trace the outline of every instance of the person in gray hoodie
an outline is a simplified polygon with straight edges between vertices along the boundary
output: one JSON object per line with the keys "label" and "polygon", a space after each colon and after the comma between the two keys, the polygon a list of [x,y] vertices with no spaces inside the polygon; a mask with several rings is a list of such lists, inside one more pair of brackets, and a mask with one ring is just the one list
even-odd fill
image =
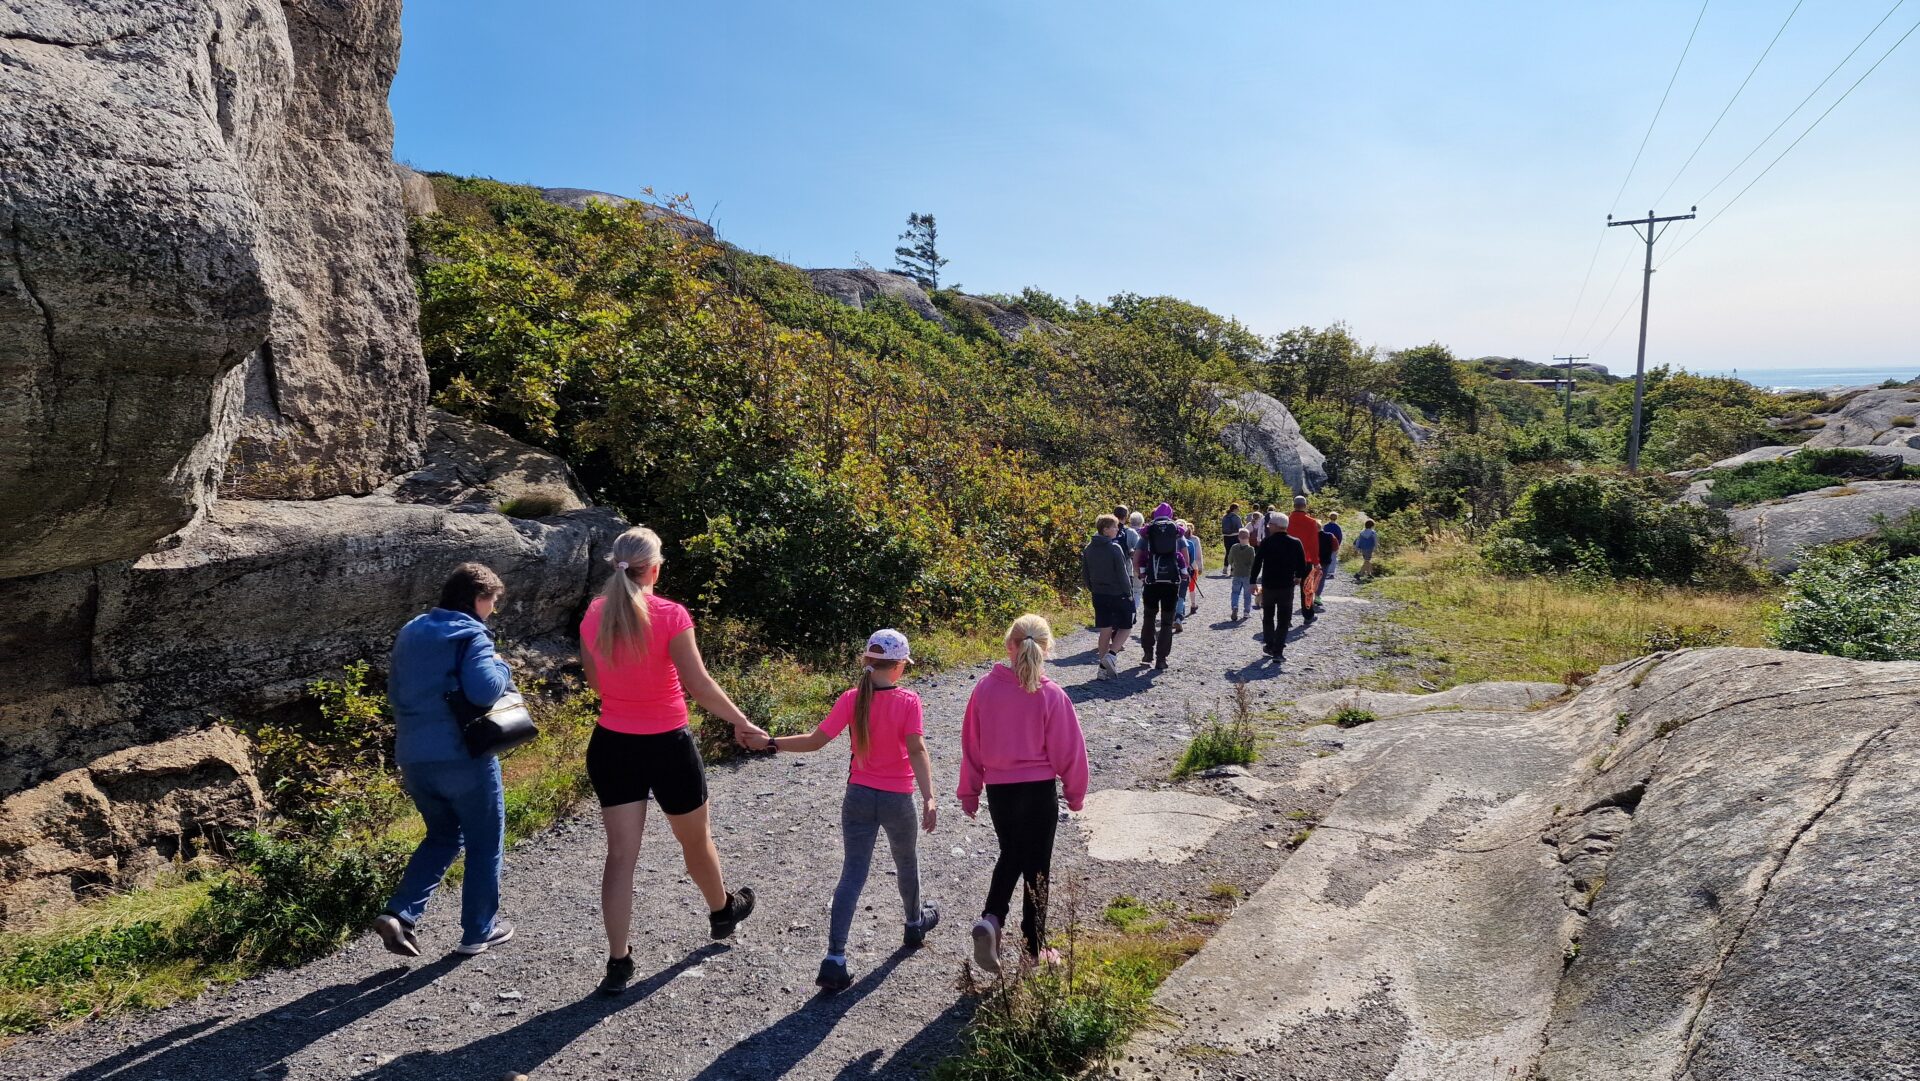
{"label": "person in gray hoodie", "polygon": [[1098,634],[1097,653],[1101,679],[1113,678],[1118,675],[1117,654],[1124,646],[1135,620],[1128,552],[1119,539],[1120,522],[1114,515],[1102,515],[1097,520],[1097,532],[1081,553],[1083,580],[1091,595]]}

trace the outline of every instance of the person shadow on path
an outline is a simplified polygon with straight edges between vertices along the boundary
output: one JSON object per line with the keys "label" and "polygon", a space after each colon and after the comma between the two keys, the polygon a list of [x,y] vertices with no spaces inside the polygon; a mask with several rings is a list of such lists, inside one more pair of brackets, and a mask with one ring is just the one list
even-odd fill
{"label": "person shadow on path", "polygon": [[621,995],[609,996],[594,991],[568,1005],[540,1013],[508,1029],[445,1052],[411,1052],[359,1077],[373,1081],[424,1081],[430,1079],[473,1081],[518,1073],[530,1075],[545,1062],[601,1022],[657,992],[679,976],[729,948],[727,943],[709,943],[695,950],[671,966],[629,986]]}
{"label": "person shadow on path", "polygon": [[267,1013],[209,1032],[224,1018],[211,1018],[185,1025],[68,1075],[66,1081],[161,1081],[197,1078],[286,1077],[285,1058],[383,1007],[430,984],[456,967],[465,958],[451,954],[419,968],[389,967],[352,984],[339,984],[319,989]]}
{"label": "person shadow on path", "polygon": [[934,1063],[957,1049],[961,1031],[971,1018],[977,1002],[971,997],[956,1002],[931,1021],[915,1036],[889,1055],[884,1047],[870,1050],[849,1061],[834,1077],[834,1081],[874,1081],[881,1078],[923,1077]]}
{"label": "person shadow on path", "polygon": [[[833,994],[819,993],[798,1009],[734,1044],[694,1077],[692,1081],[740,1081],[783,1078],[823,1043],[845,1014],[879,986],[904,959],[916,951],[903,946],[847,989]],[[903,1063],[908,1048],[931,1041],[937,1030],[950,1040],[971,1013],[971,1002],[963,1002],[951,1007],[893,1056]],[[866,1061],[871,1069],[879,1050],[854,1061]],[[872,1072],[848,1074],[843,1070],[841,1076],[870,1077]]]}

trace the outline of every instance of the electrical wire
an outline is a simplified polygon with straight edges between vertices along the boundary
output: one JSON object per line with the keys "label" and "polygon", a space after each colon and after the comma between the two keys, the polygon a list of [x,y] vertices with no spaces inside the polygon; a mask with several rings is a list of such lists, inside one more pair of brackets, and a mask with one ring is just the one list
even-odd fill
{"label": "electrical wire", "polygon": [[1652,205],[1658,206],[1690,166],[1742,93],[1806,0],[1797,0],[1766,47],[1751,67],[1734,93],[1673,177],[1654,200]]}
{"label": "electrical wire", "polygon": [[1764,137],[1703,195],[1695,201],[1696,205],[1704,202],[1730,179],[1810,102],[1817,94],[1853,57],[1866,44],[1903,4],[1906,0],[1897,0],[1881,18],[1822,80]]}
{"label": "electrical wire", "polygon": [[1659,265],[1664,266],[1729,210],[1756,184],[1796,147],[1896,50],[1920,28],[1920,22],[1916,22],[1898,39],[1857,79],[1791,143],[1710,218],[1690,235],[1686,241],[1669,250]]}
{"label": "electrical wire", "polygon": [[1619,202],[1632,178],[1651,135],[1663,111],[1673,86],[1683,66],[1710,0],[1703,0],[1702,5],[1654,115],[1610,208],[1610,213],[1618,209]]}
{"label": "electrical wire", "polygon": [[1635,252],[1634,248],[1628,248],[1622,261],[1606,293],[1598,303],[1591,319],[1574,347],[1579,348],[1592,337],[1593,331],[1604,314],[1605,307],[1615,292],[1625,273],[1632,263]]}

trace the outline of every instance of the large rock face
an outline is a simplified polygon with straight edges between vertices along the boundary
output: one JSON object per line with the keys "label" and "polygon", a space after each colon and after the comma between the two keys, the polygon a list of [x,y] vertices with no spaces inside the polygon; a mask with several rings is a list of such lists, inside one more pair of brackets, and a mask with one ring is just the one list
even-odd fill
{"label": "large rock face", "polygon": [[1232,452],[1284,478],[1296,494],[1316,492],[1327,483],[1324,455],[1307,440],[1286,406],[1273,397],[1258,391],[1248,391],[1234,395],[1216,394],[1216,403],[1230,415],[1221,432],[1220,441]]}
{"label": "large rock face", "polygon": [[[168,549],[94,568],[0,581],[0,800],[0,926],[103,885],[128,885],[157,865],[140,854],[168,844],[183,813],[205,827],[260,810],[246,755],[221,753],[200,764],[145,774],[140,786],[106,783],[166,747],[177,760],[208,745],[190,736],[217,718],[266,719],[301,701],[306,683],[358,659],[382,665],[397,627],[431,605],[448,570],[467,559],[487,563],[507,582],[508,598],[491,623],[505,641],[536,646],[569,636],[604,569],[606,547],[624,524],[607,509],[582,509],[563,462],[508,441],[501,433],[442,416],[446,430],[429,440],[438,452],[428,466],[368,496],[309,501],[219,500]],[[38,828],[56,799],[99,806],[105,833]],[[552,499],[548,516],[524,520],[493,512],[497,500]],[[189,798],[171,794],[182,786],[203,794]],[[188,811],[165,811],[185,799]]]}
{"label": "large rock face", "polygon": [[811,269],[805,271],[816,291],[851,307],[863,310],[870,301],[884,296],[901,302],[926,319],[945,325],[945,319],[918,283],[906,275],[890,272],[860,269]]}
{"label": "large rock face", "polygon": [[1838,410],[1825,416],[1825,425],[1806,441],[1808,446],[1849,447],[1868,445],[1901,445],[1920,448],[1920,386],[1909,385],[1904,387],[1871,390],[1858,394]]}
{"label": "large rock face", "polygon": [[[1136,1040],[1121,1076],[1456,1081],[1514,1077],[1553,1081],[1682,1078],[1692,1081],[1798,1081],[1913,1077],[1920,1060],[1920,981],[1911,962],[1920,915],[1920,840],[1901,824],[1920,810],[1911,779],[1920,768],[1920,664],[1859,662],[1766,650],[1714,649],[1655,655],[1607,670],[1570,701],[1540,709],[1526,687],[1457,696],[1453,705],[1417,711],[1395,696],[1374,702],[1381,719],[1338,734],[1345,746],[1305,782],[1343,793],[1300,850],[1156,996],[1173,1021]],[[1348,703],[1336,695],[1297,704],[1314,716]]]}
{"label": "large rock face", "polygon": [[1777,573],[1786,574],[1797,568],[1803,552],[1812,547],[1862,537],[1875,532],[1880,515],[1895,521],[1920,508],[1920,481],[1859,481],[1799,494],[1764,504],[1727,511],[1732,534],[1752,551],[1756,560]]}
{"label": "large rock face", "polygon": [[0,578],[133,557],[189,520],[221,484],[230,456],[241,466],[225,479],[255,494],[304,496],[368,491],[417,461],[425,392],[384,101],[398,51],[398,0],[347,0],[294,4],[225,0],[158,4],[95,0],[91,2],[10,4],[0,18],[0,156],[7,164],[0,193]]}

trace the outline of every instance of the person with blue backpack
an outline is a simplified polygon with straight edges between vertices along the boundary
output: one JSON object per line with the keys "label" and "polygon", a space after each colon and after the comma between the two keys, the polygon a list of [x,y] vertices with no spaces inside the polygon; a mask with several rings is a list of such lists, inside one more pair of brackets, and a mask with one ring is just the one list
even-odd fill
{"label": "person with blue backpack", "polygon": [[1155,510],[1135,557],[1135,565],[1143,584],[1144,617],[1141,633],[1144,663],[1151,663],[1156,670],[1165,670],[1175,628],[1181,587],[1186,579],[1188,565],[1187,552],[1170,504],[1163,502]]}

